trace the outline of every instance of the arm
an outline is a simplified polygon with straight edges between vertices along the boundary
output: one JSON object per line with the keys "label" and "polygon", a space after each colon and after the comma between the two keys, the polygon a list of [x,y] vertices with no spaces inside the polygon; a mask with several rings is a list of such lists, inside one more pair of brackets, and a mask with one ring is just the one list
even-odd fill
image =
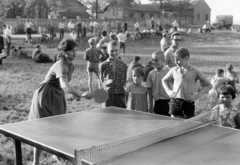
{"label": "arm", "polygon": [[170,80],[171,82],[173,78],[173,69],[175,68],[173,68],[163,77],[162,82],[162,84],[166,92],[170,98],[174,98],[176,94],[173,90],[173,89],[170,88],[169,84]]}
{"label": "arm", "polygon": [[59,79],[61,88],[67,93],[69,93],[79,96],[77,97],[81,97],[81,92],[73,87],[69,84],[67,78],[61,77]]}
{"label": "arm", "polygon": [[198,70],[197,69],[198,78],[201,84],[205,85],[205,87],[200,91],[196,94],[188,97],[185,99],[189,101],[194,101],[198,99],[205,94],[208,93],[209,90],[212,89],[213,86],[212,85],[206,78],[203,74],[203,73]]}
{"label": "arm", "polygon": [[149,97],[149,102],[150,106],[149,111],[151,114],[153,111],[153,101],[152,88],[150,87],[148,87],[148,89],[149,93],[148,91]]}

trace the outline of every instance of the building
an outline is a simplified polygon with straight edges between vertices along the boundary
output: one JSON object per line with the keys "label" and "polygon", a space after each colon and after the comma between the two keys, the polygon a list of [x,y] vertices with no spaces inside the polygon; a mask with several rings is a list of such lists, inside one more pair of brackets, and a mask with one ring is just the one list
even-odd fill
{"label": "building", "polygon": [[65,9],[59,12],[59,17],[73,18],[77,18],[75,17],[80,16],[82,18],[89,18],[90,16],[87,12],[88,8],[79,1],[77,0],[68,0],[66,6],[65,4]]}
{"label": "building", "polygon": [[112,19],[116,18],[119,19],[127,19],[125,18],[132,19],[148,19],[154,17],[159,17],[159,14],[160,12],[158,8],[152,4],[139,4],[136,3],[132,4],[130,9],[129,10],[115,9],[114,7],[109,5],[104,8],[103,11],[99,12],[98,14],[99,18]]}
{"label": "building", "polygon": [[205,0],[190,0],[191,6],[187,9],[188,10],[184,13],[188,16],[192,18],[192,19],[189,23],[189,24],[198,25],[202,25],[206,23],[208,21],[210,21],[211,15],[211,9],[207,3],[206,4]]}

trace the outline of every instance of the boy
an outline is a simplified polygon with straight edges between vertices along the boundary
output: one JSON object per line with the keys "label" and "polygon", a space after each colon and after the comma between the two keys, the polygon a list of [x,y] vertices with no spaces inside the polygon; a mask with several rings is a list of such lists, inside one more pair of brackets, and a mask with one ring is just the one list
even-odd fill
{"label": "boy", "polygon": [[120,52],[122,48],[123,49],[123,53],[125,56],[125,47],[126,37],[124,33],[123,34],[123,30],[120,30],[120,31],[117,36],[118,40],[120,44]]}
{"label": "boy", "polygon": [[102,107],[116,106],[117,107],[126,108],[126,104],[124,91],[124,87],[126,84],[126,75],[127,65],[118,57],[119,55],[119,46],[120,46],[118,41],[113,40],[108,43],[107,49],[109,56],[109,58],[105,61],[100,64],[100,75],[102,83],[104,88],[109,94],[109,98],[106,102],[102,104]]}
{"label": "boy", "polygon": [[[195,113],[195,108],[194,101],[198,99],[203,95],[209,91],[212,87],[211,83],[207,80],[201,71],[194,67],[189,64],[190,53],[189,52],[186,48],[179,48],[174,54],[175,62],[177,66],[172,68],[165,76],[162,80],[162,84],[168,95],[171,99],[169,103],[169,107],[170,111],[169,111],[172,117],[185,118],[189,118],[194,117]],[[202,85],[203,83],[204,88],[200,91],[197,93],[195,93],[195,86],[198,80],[199,80]],[[173,80],[173,88],[169,85]]]}
{"label": "boy", "polygon": [[225,73],[224,77],[230,80],[228,83],[230,85],[237,91],[236,87],[236,83],[239,83],[239,79],[237,74],[234,70],[233,72],[233,65],[230,63],[226,65],[227,72]]}
{"label": "boy", "polygon": [[[153,70],[149,72],[146,83],[146,85],[149,89],[150,112],[152,112],[152,111],[157,114],[168,116],[170,116],[169,112],[169,108],[168,104],[170,100],[170,99],[163,87],[162,83],[161,81],[164,76],[168,73],[169,69],[168,67],[164,65],[164,56],[163,52],[159,50],[160,51],[155,51],[152,55],[152,60],[154,68]],[[153,98],[155,102],[153,109]]]}
{"label": "boy", "polygon": [[179,48],[179,44],[182,40],[181,33],[179,32],[175,32],[171,34],[171,43],[172,43],[170,47],[164,52],[166,66],[167,64],[169,68],[171,68],[175,66],[176,66],[174,59],[174,52]]}
{"label": "boy", "polygon": [[226,83],[230,81],[230,79],[228,79],[224,78],[224,70],[222,69],[217,69],[215,73],[215,76],[212,77],[211,82],[211,83],[213,87],[209,92],[210,95],[217,96],[218,89],[222,86],[227,84]]}
{"label": "boy", "polygon": [[103,56],[104,56],[101,50],[97,48],[96,47],[96,40],[94,38],[90,38],[88,41],[90,47],[87,50],[86,48],[84,59],[89,62],[87,62],[87,70],[86,70],[88,74],[88,82],[89,92],[91,93],[93,92],[92,83],[92,73],[94,72],[98,78],[98,80],[99,88],[100,88],[99,71],[99,63],[101,54]]}

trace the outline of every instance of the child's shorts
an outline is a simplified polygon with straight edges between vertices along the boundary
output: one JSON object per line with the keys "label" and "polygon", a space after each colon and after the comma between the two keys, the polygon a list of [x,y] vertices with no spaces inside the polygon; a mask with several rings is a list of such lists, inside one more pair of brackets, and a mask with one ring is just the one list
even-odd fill
{"label": "child's shorts", "polygon": [[120,50],[121,48],[125,49],[125,42],[120,42]]}
{"label": "child's shorts", "polygon": [[171,115],[180,116],[181,116],[186,119],[189,118],[194,117],[195,115],[195,106],[194,102],[189,102],[182,99],[176,98],[174,99],[172,98],[169,103],[169,112]]}
{"label": "child's shorts", "polygon": [[89,72],[99,73],[99,63],[97,62],[88,62],[87,69],[86,71]]}

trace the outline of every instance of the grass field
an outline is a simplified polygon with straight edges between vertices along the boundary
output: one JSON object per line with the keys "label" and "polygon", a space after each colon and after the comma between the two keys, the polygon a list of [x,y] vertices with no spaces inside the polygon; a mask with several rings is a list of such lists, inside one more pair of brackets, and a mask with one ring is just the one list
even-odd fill
{"label": "grass field", "polygon": [[[36,64],[31,60],[9,58],[3,61],[3,66],[0,66],[0,124],[5,124],[27,120],[32,97],[34,91],[43,80],[51,64]],[[190,63],[199,68],[206,76],[209,80],[214,74],[215,69],[220,68],[225,69],[225,65],[228,63],[232,63],[235,71],[239,73],[240,69],[239,61],[240,63],[240,33],[225,31],[214,31],[210,34],[193,34],[189,36],[184,36],[181,46],[188,48],[191,54]],[[122,56],[123,61],[129,64],[133,56],[138,55],[142,58],[141,62],[144,64],[150,59],[151,53],[160,48],[159,47],[160,37],[154,36],[156,37],[149,38],[145,41],[141,40],[135,41],[128,41],[126,52],[127,56]],[[75,70],[71,84],[78,87],[83,92],[88,90],[87,83],[86,63],[83,59],[83,52],[88,47],[86,38],[79,47],[78,56],[74,62],[75,66]],[[14,159],[12,140],[0,134],[0,165],[8,165],[13,164]],[[91,100],[85,100],[80,102],[72,101],[67,101],[68,113],[71,113],[100,107],[100,105],[95,103]],[[215,104],[216,100],[209,100],[207,95],[205,95],[196,102],[196,112],[199,113],[211,108]],[[23,164],[31,164],[32,158],[32,147],[23,144]],[[48,53],[53,57],[56,52],[57,40],[47,45],[43,45],[43,50]],[[43,165],[56,164],[49,153],[44,152],[42,155]],[[13,42],[14,45],[19,46],[24,46],[29,53],[35,48],[19,40]],[[239,97],[234,101],[237,106],[239,105]],[[66,161],[62,161],[62,164],[71,164]],[[66,98],[70,97],[68,94]]]}

